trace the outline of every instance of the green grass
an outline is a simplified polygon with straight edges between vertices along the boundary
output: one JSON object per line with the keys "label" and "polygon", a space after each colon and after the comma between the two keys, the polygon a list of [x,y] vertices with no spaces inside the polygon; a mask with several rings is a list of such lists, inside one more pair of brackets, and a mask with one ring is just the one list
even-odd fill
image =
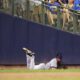
{"label": "green grass", "polygon": [[74,68],[70,69],[59,69],[47,70],[33,70],[21,69],[14,68],[12,69],[0,69],[0,73],[8,72],[9,74],[9,72],[12,73],[27,73],[40,72],[80,72],[80,71],[79,67],[78,69]]}

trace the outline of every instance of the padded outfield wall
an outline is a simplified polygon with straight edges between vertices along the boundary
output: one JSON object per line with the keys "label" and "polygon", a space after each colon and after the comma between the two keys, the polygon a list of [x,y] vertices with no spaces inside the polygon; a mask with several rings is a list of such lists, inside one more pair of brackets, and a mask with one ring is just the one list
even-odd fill
{"label": "padded outfield wall", "polygon": [[35,57],[36,55],[36,63],[45,62],[49,61],[49,60],[55,56],[58,51],[62,53],[63,58],[63,62],[66,64],[80,64],[80,36],[71,34],[69,33],[54,29],[55,28],[51,28],[47,26],[35,23],[30,21],[25,21],[27,20],[20,19],[16,17],[13,17],[9,15],[2,13],[0,13],[0,64],[12,65],[17,64],[26,64],[26,58],[25,54],[22,50],[22,47],[26,47],[35,52],[36,53]]}

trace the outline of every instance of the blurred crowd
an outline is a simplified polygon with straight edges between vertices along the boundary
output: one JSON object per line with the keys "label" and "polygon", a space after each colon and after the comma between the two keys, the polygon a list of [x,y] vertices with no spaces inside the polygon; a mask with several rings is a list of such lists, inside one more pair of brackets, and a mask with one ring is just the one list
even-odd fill
{"label": "blurred crowd", "polygon": [[[59,20],[63,23],[61,25],[63,30],[65,27],[63,26],[66,26],[73,21],[74,17],[73,19],[73,14],[71,14],[75,11],[73,10],[80,12],[80,0],[0,0],[0,9],[4,9],[9,10],[14,9],[14,14],[15,16],[24,17],[24,19],[26,15],[28,16],[30,20],[35,21],[41,23],[44,21],[42,20],[46,20],[44,22],[48,24],[52,26],[54,26],[58,23],[56,23],[58,18],[59,18],[61,19]],[[58,15],[59,12],[60,16],[60,18]],[[27,14],[28,12],[29,14],[29,15]],[[44,15],[44,19],[43,17]]]}

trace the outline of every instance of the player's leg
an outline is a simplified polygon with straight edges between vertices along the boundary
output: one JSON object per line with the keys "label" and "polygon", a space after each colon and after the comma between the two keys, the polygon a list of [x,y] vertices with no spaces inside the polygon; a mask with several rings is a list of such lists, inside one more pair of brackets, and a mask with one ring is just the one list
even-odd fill
{"label": "player's leg", "polygon": [[31,59],[30,62],[30,68],[28,69],[34,69],[35,65],[35,56],[33,54],[30,59]]}
{"label": "player's leg", "polygon": [[31,57],[30,56],[26,54],[26,59],[27,69],[31,69],[30,68]]}
{"label": "player's leg", "polygon": [[27,68],[30,69],[34,69],[35,63],[35,56],[34,55],[30,56],[26,54],[26,58]]}
{"label": "player's leg", "polygon": [[34,61],[35,57],[34,54],[36,53],[34,53],[28,49],[24,47],[25,48],[22,48],[26,54],[26,58],[27,68],[30,69],[34,69],[35,63],[35,59]]}
{"label": "player's leg", "polygon": [[35,65],[34,68],[35,70],[42,69],[40,70],[45,69],[45,63],[40,63],[39,65]]}
{"label": "player's leg", "polygon": [[26,55],[27,59],[27,68],[30,69],[37,69],[35,70],[40,69],[45,69],[45,64],[43,63],[38,64],[40,65],[35,65],[35,56],[33,54],[32,56]]}

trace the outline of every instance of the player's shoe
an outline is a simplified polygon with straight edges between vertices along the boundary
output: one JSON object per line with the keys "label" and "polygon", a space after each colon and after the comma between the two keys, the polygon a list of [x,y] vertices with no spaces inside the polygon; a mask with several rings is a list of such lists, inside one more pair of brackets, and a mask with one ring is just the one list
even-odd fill
{"label": "player's shoe", "polygon": [[32,53],[30,50],[24,47],[22,49],[28,53]]}
{"label": "player's shoe", "polygon": [[34,53],[28,49],[24,47],[25,48],[22,48],[25,52],[27,55],[31,56],[35,54],[36,53]]}

